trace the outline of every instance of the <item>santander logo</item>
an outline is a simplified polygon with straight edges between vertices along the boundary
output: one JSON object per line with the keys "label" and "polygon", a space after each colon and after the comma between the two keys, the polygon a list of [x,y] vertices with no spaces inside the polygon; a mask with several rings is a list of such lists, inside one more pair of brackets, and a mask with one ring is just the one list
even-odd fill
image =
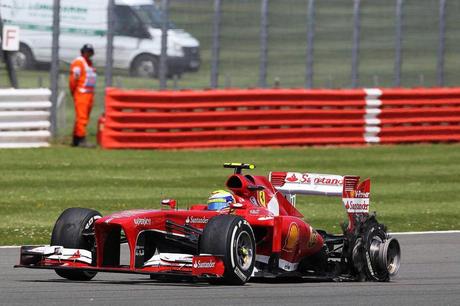
{"label": "santander logo", "polygon": [[194,268],[210,268],[214,268],[216,263],[215,262],[211,260],[202,262],[198,260],[198,261],[194,263]]}
{"label": "santander logo", "polygon": [[297,182],[298,180],[297,176],[293,173],[292,176],[286,178],[286,181],[291,182]]}
{"label": "santander logo", "polygon": [[190,216],[186,218],[185,223],[188,224],[205,224],[210,220],[205,217],[196,217]]}

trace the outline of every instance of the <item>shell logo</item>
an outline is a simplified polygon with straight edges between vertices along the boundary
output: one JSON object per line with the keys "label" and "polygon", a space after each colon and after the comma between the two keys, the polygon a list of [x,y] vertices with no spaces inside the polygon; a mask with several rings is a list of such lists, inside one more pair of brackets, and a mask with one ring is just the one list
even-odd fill
{"label": "shell logo", "polygon": [[311,248],[315,247],[315,246],[317,242],[318,236],[319,234],[314,229],[310,227],[310,236],[309,240],[307,244],[307,248]]}
{"label": "shell logo", "polygon": [[299,227],[296,223],[292,222],[289,227],[288,233],[283,247],[283,251],[290,252],[296,251],[295,250],[299,241],[299,234],[300,232]]}

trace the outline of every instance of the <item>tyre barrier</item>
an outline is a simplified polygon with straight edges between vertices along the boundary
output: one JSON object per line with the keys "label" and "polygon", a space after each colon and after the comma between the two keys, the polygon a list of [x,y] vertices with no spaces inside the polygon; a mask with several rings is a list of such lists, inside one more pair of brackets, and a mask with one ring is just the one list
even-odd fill
{"label": "tyre barrier", "polygon": [[0,148],[18,148],[45,147],[49,146],[49,140],[51,136],[50,129],[50,114],[51,104],[50,99],[51,91],[48,89],[0,89]]}
{"label": "tyre barrier", "polygon": [[190,90],[172,91],[124,90],[109,87],[106,91],[106,112],[99,120],[98,140],[103,148],[172,149],[226,147],[292,146],[313,145],[362,145],[370,143],[385,143],[458,141],[460,137],[459,123],[460,89],[355,89],[333,90],[281,89],[244,89],[194,91]]}

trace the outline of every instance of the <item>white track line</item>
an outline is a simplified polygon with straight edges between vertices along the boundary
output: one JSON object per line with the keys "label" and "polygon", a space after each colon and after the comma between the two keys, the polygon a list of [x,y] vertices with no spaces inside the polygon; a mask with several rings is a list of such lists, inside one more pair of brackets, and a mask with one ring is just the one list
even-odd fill
{"label": "white track line", "polygon": [[460,230],[447,230],[443,231],[431,231],[413,232],[391,232],[388,234],[395,235],[413,235],[432,234],[445,234],[456,233],[460,233]]}
{"label": "white track line", "polygon": [[[414,235],[433,234],[443,234],[460,233],[460,230],[447,230],[445,231],[432,231],[412,232],[391,232],[388,234],[395,235]],[[11,249],[20,248],[20,246],[0,246],[0,249]]]}

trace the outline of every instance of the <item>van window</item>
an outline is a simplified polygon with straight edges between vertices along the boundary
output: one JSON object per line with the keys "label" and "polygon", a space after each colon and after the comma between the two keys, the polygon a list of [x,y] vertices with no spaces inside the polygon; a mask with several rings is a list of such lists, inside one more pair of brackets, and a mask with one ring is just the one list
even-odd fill
{"label": "van window", "polygon": [[114,11],[115,15],[114,26],[114,34],[122,36],[129,36],[145,38],[146,32],[145,28],[142,22],[136,14],[132,11],[130,7],[126,6],[120,6],[116,5]]}
{"label": "van window", "polygon": [[[138,5],[136,6],[131,6],[132,9],[142,21],[145,24],[150,26],[154,28],[161,28],[165,20],[165,16],[162,10],[158,9],[155,5]],[[167,21],[168,27],[170,29],[175,29],[176,25],[170,21]]]}

